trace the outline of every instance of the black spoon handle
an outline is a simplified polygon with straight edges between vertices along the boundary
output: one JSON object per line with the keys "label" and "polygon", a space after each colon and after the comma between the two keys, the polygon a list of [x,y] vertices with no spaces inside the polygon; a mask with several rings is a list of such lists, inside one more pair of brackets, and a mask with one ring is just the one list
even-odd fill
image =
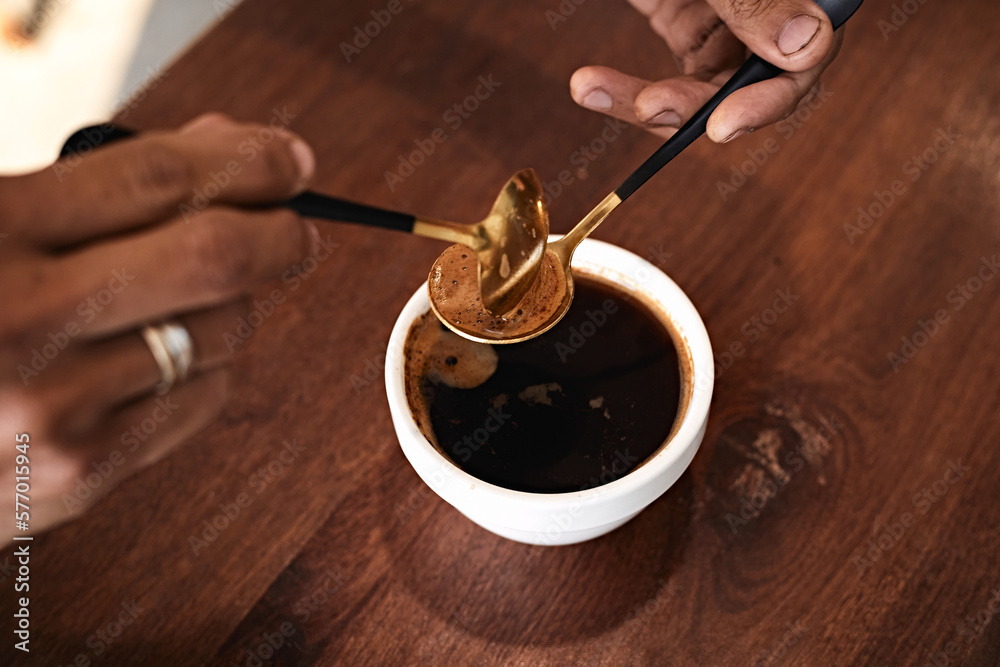
{"label": "black spoon handle", "polygon": [[[379,227],[411,233],[416,219],[413,215],[378,208],[335,198],[310,191],[306,191],[290,199],[273,204],[277,206],[288,207],[303,216]],[[128,138],[136,134],[132,130],[109,124],[104,124],[79,129],[66,141],[60,153],[60,157],[86,153],[99,146]]]}
{"label": "black spoon handle", "polygon": [[[702,108],[637,169],[614,191],[622,202],[631,195],[659,170],[706,131],[708,119],[723,100],[736,90],[774,77],[782,73],[781,69],[765,61],[756,55],[752,55],[743,65]],[[835,30],[844,24],[861,5],[862,0],[815,0],[829,17]]]}

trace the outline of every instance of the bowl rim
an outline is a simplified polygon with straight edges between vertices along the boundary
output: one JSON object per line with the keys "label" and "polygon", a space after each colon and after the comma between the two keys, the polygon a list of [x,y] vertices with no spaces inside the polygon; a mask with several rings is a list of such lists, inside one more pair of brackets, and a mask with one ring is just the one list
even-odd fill
{"label": "bowl rim", "polygon": [[[660,495],[673,484],[689,463],[703,436],[714,387],[714,359],[708,333],[698,311],[680,287],[654,264],[621,247],[593,239],[585,239],[574,254],[573,265],[587,273],[609,280],[626,291],[637,292],[648,306],[657,305],[657,316],[666,315],[689,351],[692,375],[689,401],[679,426],[668,440],[642,464],[606,484],[571,492],[543,493],[513,490],[484,481],[464,471],[433,446],[419,429],[406,400],[403,348],[410,328],[415,319],[431,309],[425,282],[410,298],[394,324],[386,354],[385,369],[386,392],[392,418],[402,450],[418,474],[441,497],[464,513],[471,511],[494,523],[513,525],[503,511],[490,511],[486,503],[497,502],[496,509],[529,509],[533,511],[558,511],[574,504],[611,503],[622,501],[642,502],[640,509]],[[471,508],[461,501],[463,488],[478,495],[479,501]],[[641,270],[648,275],[640,281],[635,280]],[[624,274],[630,268],[634,269],[632,279]],[[683,460],[683,468],[678,472],[675,467]],[[560,235],[550,235],[549,241],[556,240]],[[643,291],[641,283],[651,283]]]}

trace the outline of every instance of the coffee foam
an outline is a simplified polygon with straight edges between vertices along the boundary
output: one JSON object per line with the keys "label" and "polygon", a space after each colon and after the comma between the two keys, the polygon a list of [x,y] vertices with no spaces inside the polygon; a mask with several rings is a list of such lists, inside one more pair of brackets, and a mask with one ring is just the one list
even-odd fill
{"label": "coffee foam", "polygon": [[414,321],[406,337],[405,350],[405,382],[407,401],[421,431],[431,444],[437,445],[430,422],[429,407],[420,389],[421,377],[425,375],[433,382],[463,389],[473,388],[487,381],[497,369],[498,357],[492,346],[471,341],[456,334],[442,325],[431,310]]}
{"label": "coffee foam", "polygon": [[443,319],[483,338],[497,340],[518,336],[535,330],[548,322],[558,312],[567,291],[566,276],[557,255],[549,249],[545,251],[538,277],[528,292],[514,308],[500,316],[494,316],[483,305],[479,288],[477,258],[467,246],[456,244],[447,249],[436,262],[428,279],[430,298]]}

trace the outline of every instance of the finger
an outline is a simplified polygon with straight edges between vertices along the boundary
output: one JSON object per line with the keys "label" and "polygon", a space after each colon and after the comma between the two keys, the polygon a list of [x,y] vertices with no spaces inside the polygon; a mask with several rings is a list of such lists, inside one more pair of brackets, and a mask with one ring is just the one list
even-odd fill
{"label": "finger", "polygon": [[72,319],[87,338],[135,328],[141,323],[158,320],[175,314],[220,304],[251,291],[259,282],[282,275],[308,254],[319,254],[319,236],[314,224],[285,209],[253,211],[213,206],[189,225],[181,220],[70,253],[46,264],[36,274],[19,279],[33,282],[36,298],[13,303],[14,321],[31,324],[38,331]]}
{"label": "finger", "polygon": [[[147,344],[137,330],[108,339],[68,348],[45,373],[32,381],[24,393],[31,393],[35,404],[44,406],[47,417],[45,422],[53,426],[47,435],[58,438],[77,437],[90,432],[113,411],[142,396],[150,395],[161,379],[161,371]],[[175,320],[188,331],[192,339],[193,361],[188,375],[189,379],[228,364],[235,349],[226,343],[225,334],[234,330],[239,319],[249,313],[249,299],[241,299],[216,308],[186,314]]]}
{"label": "finger", "polygon": [[204,373],[177,387],[163,397],[150,397],[139,400],[120,409],[108,419],[108,423],[93,440],[94,447],[123,447],[120,452],[127,459],[122,469],[124,477],[157,461],[212,421],[224,407],[231,394],[231,371],[227,367]]}
{"label": "finger", "polygon": [[611,68],[596,66],[589,66],[578,69],[571,78],[570,87],[572,97],[578,104],[588,109],[601,112],[634,125],[646,126],[651,131],[665,137],[672,135],[675,130],[665,125],[649,125],[638,119],[634,109],[635,98],[650,82],[620,72]]}
{"label": "finger", "polygon": [[826,14],[811,0],[708,0],[736,37],[746,44],[749,49],[769,62],[787,71],[802,72],[818,66],[833,48],[833,28]]}
{"label": "finger", "polygon": [[[86,438],[72,441],[54,441],[43,447],[35,446],[35,468],[41,472],[32,479],[33,500],[32,525],[40,529],[49,528],[79,515],[128,476],[158,460],[202,429],[215,418],[224,406],[230,394],[231,378],[229,369],[220,369],[201,375],[165,396],[140,400],[117,412],[93,434]],[[81,479],[87,487],[81,488]]]}
{"label": "finger", "polygon": [[58,247],[72,245],[94,237],[151,224],[185,212],[189,217],[211,203],[263,203],[284,199],[304,189],[314,170],[314,159],[308,145],[284,129],[232,121],[214,114],[186,127],[184,132],[151,132],[95,150],[84,157],[69,157],[42,171],[20,177],[0,180],[0,199],[6,202],[7,226],[36,245]]}
{"label": "finger", "polygon": [[839,30],[836,36],[834,46],[820,65],[806,72],[786,72],[772,79],[735,91],[722,102],[709,119],[706,132],[711,140],[724,143],[745,135],[754,130],[779,121],[793,113],[804,98],[816,90],[821,74],[836,56],[843,39],[843,31]]}
{"label": "finger", "polygon": [[574,101],[585,108],[612,116],[631,123],[637,123],[632,104],[637,94],[648,85],[649,81],[628,75],[608,67],[588,66],[576,70],[570,79],[570,90]]}
{"label": "finger", "polygon": [[728,32],[712,8],[703,0],[631,0],[637,9],[649,18],[651,25],[667,42],[676,55],[678,67],[688,75],[653,83],[604,67],[586,67],[576,71],[571,79],[571,93],[578,104],[640,126],[668,139],[719,87],[712,79],[720,71],[727,71],[740,65],[745,58],[745,47]]}
{"label": "finger", "polygon": [[648,128],[663,126],[678,128],[700,109],[720,88],[720,84],[715,78],[707,81],[691,76],[682,76],[668,79],[650,84],[637,95],[634,104],[635,115],[644,126]]}
{"label": "finger", "polygon": [[651,28],[663,38],[675,56],[678,67],[682,74],[691,74],[702,70],[717,71],[738,66],[745,58],[745,47],[728,29],[715,10],[704,0],[631,0],[637,9],[649,18]]}

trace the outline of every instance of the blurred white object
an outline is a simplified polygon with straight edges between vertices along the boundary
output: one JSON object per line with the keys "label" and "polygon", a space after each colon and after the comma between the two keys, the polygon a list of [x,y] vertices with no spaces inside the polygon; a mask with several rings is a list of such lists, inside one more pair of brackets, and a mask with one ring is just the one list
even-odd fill
{"label": "blurred white object", "polygon": [[[0,44],[0,174],[24,173],[52,164],[67,136],[82,126],[106,121],[140,91],[156,86],[169,63],[239,1],[225,0],[223,12],[209,0],[50,0],[40,4],[42,17],[36,38],[19,44],[5,36]],[[8,28],[13,20],[31,15],[34,0],[0,0],[0,19]]]}

